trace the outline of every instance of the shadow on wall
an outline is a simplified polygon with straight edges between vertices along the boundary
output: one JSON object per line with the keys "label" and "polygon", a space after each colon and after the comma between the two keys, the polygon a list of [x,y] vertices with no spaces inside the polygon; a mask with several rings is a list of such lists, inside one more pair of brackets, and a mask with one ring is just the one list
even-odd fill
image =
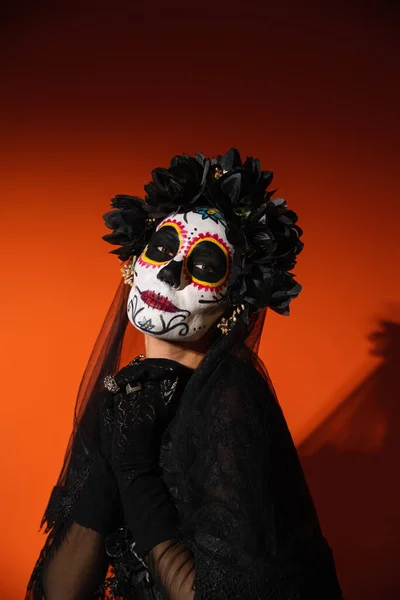
{"label": "shadow on wall", "polygon": [[379,365],[334,411],[298,448],[309,486],[317,508],[323,531],[334,552],[338,574],[345,600],[398,600],[400,596],[400,577],[398,569],[400,554],[400,483],[399,479],[400,447],[400,322],[380,320],[379,329],[368,337],[375,344],[371,352],[383,360]]}

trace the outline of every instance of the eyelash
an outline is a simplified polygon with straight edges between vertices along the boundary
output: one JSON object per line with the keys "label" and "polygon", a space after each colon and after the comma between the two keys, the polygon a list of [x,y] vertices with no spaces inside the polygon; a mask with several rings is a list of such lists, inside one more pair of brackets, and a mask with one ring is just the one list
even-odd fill
{"label": "eyelash", "polygon": [[[167,254],[171,256],[173,255],[173,252],[167,246],[163,245],[158,245],[160,246],[156,246],[156,249],[163,254]],[[194,263],[193,267],[194,266],[199,269],[208,272],[214,272],[214,269],[201,263]]]}

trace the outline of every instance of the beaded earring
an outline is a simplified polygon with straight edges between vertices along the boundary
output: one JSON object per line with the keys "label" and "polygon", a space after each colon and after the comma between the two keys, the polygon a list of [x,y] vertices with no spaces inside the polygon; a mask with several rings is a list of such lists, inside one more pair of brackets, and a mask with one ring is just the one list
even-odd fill
{"label": "beaded earring", "polygon": [[133,286],[134,274],[134,267],[136,260],[136,256],[131,257],[128,262],[120,269],[124,280],[124,283],[128,285]]}
{"label": "beaded earring", "polygon": [[227,318],[223,317],[217,325],[220,329],[223,335],[227,335],[237,321],[237,317],[245,308],[244,304],[236,306],[233,311],[231,316]]}

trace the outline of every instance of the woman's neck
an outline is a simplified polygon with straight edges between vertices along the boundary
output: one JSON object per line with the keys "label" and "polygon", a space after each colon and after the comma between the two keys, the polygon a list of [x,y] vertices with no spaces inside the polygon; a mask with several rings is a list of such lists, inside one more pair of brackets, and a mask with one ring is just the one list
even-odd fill
{"label": "woman's neck", "polygon": [[188,342],[180,344],[164,340],[145,334],[145,348],[146,358],[167,358],[178,362],[192,369],[196,369],[203,358],[210,344],[210,340],[205,336],[196,342]]}

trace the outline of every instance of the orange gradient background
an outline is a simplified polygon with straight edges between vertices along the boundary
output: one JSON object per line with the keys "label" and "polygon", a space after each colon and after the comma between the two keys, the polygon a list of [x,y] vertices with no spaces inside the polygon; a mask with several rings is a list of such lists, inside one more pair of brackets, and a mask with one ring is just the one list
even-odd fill
{"label": "orange gradient background", "polygon": [[173,154],[201,152],[210,157],[236,146],[243,155],[259,156],[263,168],[276,173],[272,186],[298,214],[305,247],[295,272],[303,288],[287,319],[269,311],[261,351],[301,456],[325,534],[332,546],[345,600],[391,600],[400,597],[400,582],[396,571],[399,555],[399,429],[400,307],[398,170],[399,166],[398,9],[393,2],[336,2],[324,9],[319,1],[283,2],[271,9],[264,2],[230,3],[153,2],[146,8],[135,8],[135,2],[89,2],[43,2],[11,6],[1,21],[2,90],[1,95],[2,268],[1,429],[1,598],[20,600],[45,537],[37,530],[50,493],[58,476],[71,427],[76,393],[88,356],[119,281],[119,263],[101,237],[105,232],[101,217],[115,193],[141,194],[153,167],[166,166]]}

